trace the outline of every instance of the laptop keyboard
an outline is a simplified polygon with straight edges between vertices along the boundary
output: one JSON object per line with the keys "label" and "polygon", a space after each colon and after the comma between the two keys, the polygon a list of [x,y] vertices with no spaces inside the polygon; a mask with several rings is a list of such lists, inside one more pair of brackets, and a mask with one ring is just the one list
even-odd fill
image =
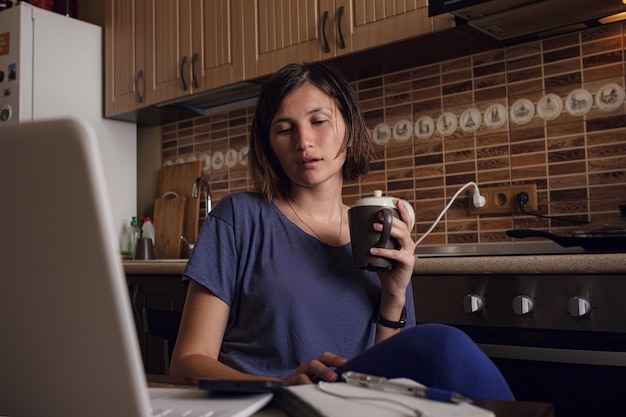
{"label": "laptop keyboard", "polygon": [[169,408],[165,409],[151,409],[151,417],[210,417],[215,413],[212,411],[208,411],[204,410],[200,411],[195,411],[190,409],[186,410],[176,410]]}

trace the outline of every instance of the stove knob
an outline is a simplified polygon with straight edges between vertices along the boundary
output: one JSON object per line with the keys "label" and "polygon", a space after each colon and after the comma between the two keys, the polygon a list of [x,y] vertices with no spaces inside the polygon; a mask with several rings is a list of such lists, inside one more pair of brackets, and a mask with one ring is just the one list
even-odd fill
{"label": "stove knob", "polygon": [[483,300],[481,296],[476,294],[467,294],[464,298],[463,303],[463,307],[465,312],[471,314],[479,313],[483,308],[483,304],[484,304]]}
{"label": "stove knob", "polygon": [[525,315],[533,311],[534,306],[534,302],[529,296],[525,295],[517,295],[513,300],[512,304],[513,310],[515,314],[520,316]]}
{"label": "stove knob", "polygon": [[0,109],[0,121],[5,122],[11,119],[12,113],[12,109],[10,105],[6,105]]}
{"label": "stove knob", "polygon": [[570,316],[577,318],[585,317],[590,314],[591,306],[590,302],[587,298],[579,296],[575,296],[570,298],[568,302],[568,309]]}

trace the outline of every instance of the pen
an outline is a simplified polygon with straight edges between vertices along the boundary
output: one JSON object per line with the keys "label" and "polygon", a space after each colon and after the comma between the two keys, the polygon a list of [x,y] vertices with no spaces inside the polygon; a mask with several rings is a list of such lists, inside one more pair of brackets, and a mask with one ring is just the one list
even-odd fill
{"label": "pen", "polygon": [[425,398],[450,403],[464,403],[462,402],[473,403],[471,399],[457,393],[439,388],[419,386],[411,386],[391,381],[384,377],[376,376],[350,371],[342,373],[342,377],[348,384],[383,391]]}

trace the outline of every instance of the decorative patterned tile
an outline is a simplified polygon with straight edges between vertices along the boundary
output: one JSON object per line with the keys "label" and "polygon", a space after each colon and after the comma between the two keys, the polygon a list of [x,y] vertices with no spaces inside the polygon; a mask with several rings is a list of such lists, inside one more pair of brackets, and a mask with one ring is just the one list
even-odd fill
{"label": "decorative patterned tile", "polygon": [[608,79],[606,78],[622,77],[624,73],[624,62],[616,62],[616,63],[608,65],[596,67],[585,68],[583,72],[583,77],[587,82]]}
{"label": "decorative patterned tile", "polygon": [[586,173],[580,173],[580,170],[575,171],[568,175],[559,176],[559,174],[554,173],[550,173],[549,181],[549,185],[550,189],[559,189],[568,188],[585,187],[587,184],[587,177]]}
{"label": "decorative patterned tile", "polygon": [[616,51],[621,52],[622,48],[622,38],[617,33],[614,37],[597,41],[587,43],[583,43],[581,47],[581,56],[595,55],[602,52],[611,51]]}
{"label": "decorative patterned tile", "polygon": [[445,95],[458,94],[456,93],[471,91],[473,87],[471,80],[463,81],[442,86],[442,92],[445,97]]}
{"label": "decorative patterned tile", "polygon": [[583,65],[583,68],[590,68],[607,65],[615,63],[619,63],[623,61],[623,51],[618,51],[607,52],[600,54],[583,57],[582,61]]}
{"label": "decorative patterned tile", "polygon": [[580,37],[583,44],[588,42],[615,36],[622,34],[622,26],[618,25],[606,25],[602,26],[581,32]]}
{"label": "decorative patterned tile", "polygon": [[503,61],[505,58],[505,49],[498,49],[490,51],[474,55],[473,58],[473,66],[478,67],[496,62]]}
{"label": "decorative patterned tile", "polygon": [[557,164],[553,163],[548,166],[548,174],[551,178],[553,176],[566,175],[573,175],[577,174],[586,170],[586,165],[584,161],[578,161],[574,162],[559,163]]}
{"label": "decorative patterned tile", "polygon": [[462,68],[460,70],[443,74],[441,78],[441,83],[445,85],[450,84],[457,83],[463,81],[470,80],[472,77],[472,73],[471,68]]}
{"label": "decorative patterned tile", "polygon": [[[539,212],[582,220],[604,218],[617,215],[617,205],[626,203],[626,165],[622,162],[626,151],[626,104],[608,113],[594,105],[585,116],[574,116],[564,110],[557,118],[547,121],[536,115],[524,126],[510,121],[495,130],[482,123],[476,132],[463,132],[460,127],[451,135],[444,137],[436,132],[429,138],[419,139],[414,135],[404,143],[392,140],[383,146],[375,145],[376,154],[369,174],[358,180],[345,183],[343,189],[346,204],[353,204],[361,197],[378,189],[411,202],[416,210],[417,223],[412,235],[417,238],[428,229],[455,192],[468,181],[492,185],[527,183],[537,183]],[[546,93],[555,93],[563,100],[575,88],[587,88],[592,94],[610,82],[623,86],[625,74],[623,24],[618,23],[584,31],[497,49],[442,62],[352,81],[368,128],[384,121],[391,125],[404,118],[414,122],[423,116],[429,116],[435,121],[444,112],[453,112],[457,117],[472,106],[482,113],[498,102],[507,108],[520,98],[528,99],[536,105]],[[205,156],[217,151],[237,150],[247,145],[254,106],[208,116],[201,116],[161,126],[163,161]],[[517,227],[567,232],[572,226],[563,221],[520,215],[498,215],[470,216],[467,212],[469,197],[462,195],[423,244],[491,242],[510,241],[503,231]],[[252,182],[245,166],[238,164],[231,168],[224,167],[207,173],[215,203],[230,191],[251,189]]]}
{"label": "decorative patterned tile", "polygon": [[432,76],[427,78],[420,79],[416,79],[411,82],[411,86],[412,90],[417,90],[430,88],[434,87],[436,88],[440,88],[441,82],[441,77],[438,73],[436,76]]}
{"label": "decorative patterned tile", "polygon": [[561,49],[575,44],[579,44],[580,40],[580,33],[572,33],[544,40],[543,42],[543,50],[546,51],[554,49]]}
{"label": "decorative patterned tile", "polygon": [[554,50],[543,53],[543,63],[548,64],[556,61],[560,61],[572,58],[579,57],[580,55],[580,45],[575,45],[575,46],[564,48]]}
{"label": "decorative patterned tile", "polygon": [[542,42],[534,41],[510,47],[506,49],[506,58],[509,60],[518,58],[524,56],[535,54],[541,52],[542,48]]}
{"label": "decorative patterned tile", "polygon": [[533,67],[527,68],[508,72],[508,79],[509,83],[514,83],[522,81],[527,81],[530,79],[541,79],[543,75],[542,67]]}

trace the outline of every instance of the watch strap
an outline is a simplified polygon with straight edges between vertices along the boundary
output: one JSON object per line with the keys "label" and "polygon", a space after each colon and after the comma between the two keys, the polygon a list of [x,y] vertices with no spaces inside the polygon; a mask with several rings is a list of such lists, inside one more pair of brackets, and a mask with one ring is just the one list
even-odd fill
{"label": "watch strap", "polygon": [[406,310],[405,306],[402,310],[401,316],[399,321],[392,321],[387,319],[380,315],[380,312],[378,312],[377,317],[377,322],[383,326],[386,327],[390,328],[397,329],[405,327],[406,323]]}

